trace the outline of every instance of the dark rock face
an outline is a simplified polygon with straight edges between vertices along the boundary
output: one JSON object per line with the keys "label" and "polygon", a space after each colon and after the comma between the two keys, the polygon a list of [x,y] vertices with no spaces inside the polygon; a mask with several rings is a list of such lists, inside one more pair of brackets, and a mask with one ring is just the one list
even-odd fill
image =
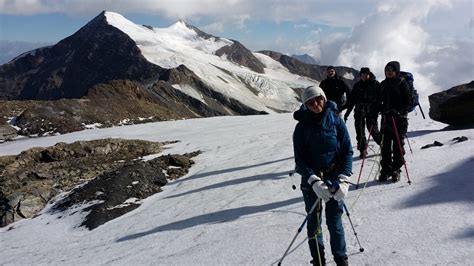
{"label": "dark rock face", "polygon": [[90,211],[81,225],[86,227],[91,230],[140,206],[140,200],[141,200],[161,191],[161,187],[167,184],[168,179],[175,179],[186,174],[193,163],[189,158],[197,155],[198,153],[191,154],[162,156],[146,162],[140,161],[127,164],[111,172],[104,173],[83,186],[76,188],[65,198],[57,202],[52,208],[52,212],[65,211],[69,208],[86,203],[96,203],[91,206],[84,209],[84,211]]}
{"label": "dark rock face", "polygon": [[88,91],[86,96],[81,99],[63,99],[55,101],[46,101],[34,102],[21,113],[16,119],[15,125],[21,128],[18,134],[27,135],[37,134],[42,135],[56,133],[66,133],[86,129],[86,125],[98,123],[102,127],[107,127],[120,124],[133,124],[176,119],[197,117],[190,113],[181,113],[166,109],[156,100],[154,95],[140,84],[126,80],[115,80],[108,83],[96,85]]}
{"label": "dark rock face", "polygon": [[[96,127],[108,127],[116,125],[133,124],[189,118],[217,116],[222,115],[249,115],[260,114],[261,112],[248,107],[238,101],[214,91],[205,84],[192,72],[183,66],[165,71],[160,80],[147,88],[139,83],[128,80],[113,80],[107,83],[98,84],[92,87],[82,99],[64,99],[53,101],[0,101],[0,113],[3,117],[3,121],[0,121],[0,140],[2,135],[2,127],[10,130],[3,135],[3,139],[13,137],[17,132],[11,132],[11,127],[6,123],[7,117],[17,116],[14,125],[21,128],[17,134],[26,135],[32,135],[36,134],[40,136],[57,133],[64,133],[83,130],[89,125],[96,124]],[[191,86],[201,93],[205,102],[200,101],[174,88],[171,84],[179,84]]]}
{"label": "dark rock face", "polygon": [[430,95],[429,98],[430,105],[429,116],[434,120],[455,126],[474,126],[474,118],[473,114],[474,100],[474,81],[469,82],[471,83],[456,86],[448,90]]}
{"label": "dark rock face", "polygon": [[94,85],[116,79],[126,79],[142,81],[158,78],[163,69],[156,65],[150,63],[144,58],[134,42],[129,36],[107,23],[105,15],[101,13],[76,33],[53,46],[38,49],[19,57],[7,64],[0,66],[0,99],[30,99],[53,100],[63,98],[79,98],[85,95],[88,89]]}
{"label": "dark rock face", "polygon": [[[190,159],[200,153],[196,152],[190,154],[161,156],[152,160],[146,161],[136,160],[144,156],[161,152],[165,143],[152,142],[139,140],[103,139],[104,140],[80,141],[69,144],[59,143],[51,147],[43,148],[33,148],[15,156],[0,156],[0,198],[6,198],[13,207],[21,203],[19,209],[24,216],[28,218],[34,217],[47,203],[61,192],[72,191],[69,195],[54,204],[53,211],[65,211],[69,208],[80,203],[93,201],[87,210],[91,211],[83,225],[92,229],[139,206],[139,201],[157,192],[170,180],[178,178],[185,174],[194,162]],[[136,200],[124,202],[132,197]],[[9,219],[4,225],[13,222]]]}
{"label": "dark rock face", "polygon": [[[325,79],[327,74],[327,66],[313,65],[304,63],[297,59],[277,52],[271,51],[265,50],[267,51],[258,51],[258,52],[266,55],[279,62],[288,69],[291,73],[299,75],[308,77],[318,81],[321,81]],[[359,72],[349,67],[345,67],[337,66],[335,68],[337,73],[342,76],[343,73],[350,73],[355,77],[359,77]],[[347,79],[343,77],[344,81],[352,88],[357,81],[357,78],[352,79]]]}
{"label": "dark rock face", "polygon": [[[262,112],[252,109],[232,98],[229,98],[220,93],[215,91],[203,82],[190,70],[185,65],[180,65],[178,68],[169,70],[164,73],[161,78],[162,80],[172,84],[186,84],[198,90],[202,95],[206,104],[203,103],[191,97],[185,101],[187,105],[192,107],[193,111],[203,116],[224,115],[234,115],[238,114],[243,115],[249,115],[262,114]],[[160,92],[159,88],[164,88],[163,84],[155,84],[154,88],[159,94]],[[178,92],[174,97],[182,97],[178,94],[183,94]],[[168,108],[172,108],[170,105]]]}
{"label": "dark rock face", "polygon": [[226,54],[228,59],[233,62],[237,63],[237,64],[245,66],[254,71],[260,73],[264,73],[264,66],[247,48],[237,41],[233,40],[233,44],[229,46],[225,46],[216,51],[215,54],[219,56]]}

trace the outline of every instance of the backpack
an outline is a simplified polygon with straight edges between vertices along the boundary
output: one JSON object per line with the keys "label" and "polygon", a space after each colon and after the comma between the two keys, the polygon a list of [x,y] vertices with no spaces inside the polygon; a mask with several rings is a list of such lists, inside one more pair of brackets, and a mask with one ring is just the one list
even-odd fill
{"label": "backpack", "polygon": [[399,77],[403,79],[408,83],[409,87],[409,93],[410,103],[407,109],[408,112],[412,112],[419,104],[419,96],[416,89],[415,89],[413,84],[414,82],[414,78],[412,73],[403,71],[400,71],[400,73]]}

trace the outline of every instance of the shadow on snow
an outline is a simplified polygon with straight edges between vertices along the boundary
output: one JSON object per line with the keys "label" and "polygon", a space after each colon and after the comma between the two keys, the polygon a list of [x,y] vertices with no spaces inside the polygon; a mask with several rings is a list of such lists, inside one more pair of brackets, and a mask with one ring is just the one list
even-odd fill
{"label": "shadow on snow", "polygon": [[210,224],[227,222],[235,220],[243,216],[263,212],[282,207],[302,202],[302,197],[295,198],[277,202],[256,206],[248,206],[230,209],[223,210],[212,213],[205,214],[160,226],[150,230],[122,237],[116,240],[116,242],[120,242],[137,239],[149,235],[164,231],[181,230],[205,224]]}
{"label": "shadow on snow", "polygon": [[[453,202],[466,202],[471,204],[474,203],[474,182],[472,182],[472,171],[474,168],[474,156],[464,161],[443,173],[431,177],[429,178],[435,181],[434,186],[423,192],[409,198],[402,203],[402,206],[407,207],[415,207],[425,205],[437,204]],[[459,234],[458,236],[464,238],[470,238],[474,237],[474,228],[466,228],[465,232]]]}
{"label": "shadow on snow", "polygon": [[283,179],[287,177],[288,176],[288,172],[286,170],[285,172],[275,173],[268,173],[241,178],[234,179],[228,180],[223,182],[210,185],[200,188],[192,190],[180,194],[172,195],[165,198],[174,198],[186,195],[203,191],[211,189],[215,189],[228,186],[236,185],[249,182],[264,180],[272,180],[270,179],[276,180]]}
{"label": "shadow on snow", "polygon": [[185,182],[186,181],[210,176],[233,172],[240,171],[251,168],[279,162],[284,161],[291,159],[293,159],[293,157],[288,157],[286,158],[280,159],[272,161],[265,162],[257,164],[245,166],[242,166],[231,168],[220,170],[202,173],[198,173],[193,175],[186,178],[180,179],[173,181],[175,183]]}
{"label": "shadow on snow", "polygon": [[435,204],[460,201],[474,203],[474,182],[472,182],[472,171],[474,168],[474,157],[470,157],[470,158],[449,170],[443,173],[430,177],[433,180],[437,183],[433,187],[406,200],[403,204],[406,207],[414,207],[431,204]]}

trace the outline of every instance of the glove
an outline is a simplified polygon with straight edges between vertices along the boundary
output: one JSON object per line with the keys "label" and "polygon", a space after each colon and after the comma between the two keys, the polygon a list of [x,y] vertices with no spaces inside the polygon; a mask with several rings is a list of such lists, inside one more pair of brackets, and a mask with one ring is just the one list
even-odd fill
{"label": "glove", "polygon": [[320,198],[326,202],[329,201],[332,196],[327,186],[320,178],[315,175],[311,175],[308,179],[308,184],[310,184],[311,185],[313,190],[319,198]]}
{"label": "glove", "polygon": [[333,198],[337,201],[344,199],[348,192],[349,188],[349,177],[342,174],[341,173],[338,177],[340,182],[339,185],[339,189],[334,193]]}

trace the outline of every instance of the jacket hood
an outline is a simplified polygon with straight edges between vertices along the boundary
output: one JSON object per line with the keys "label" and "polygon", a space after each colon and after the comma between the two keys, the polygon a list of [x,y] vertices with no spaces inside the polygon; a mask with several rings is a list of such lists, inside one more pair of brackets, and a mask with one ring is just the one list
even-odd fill
{"label": "jacket hood", "polygon": [[385,70],[389,69],[387,68],[392,68],[396,73],[397,78],[398,77],[400,73],[400,63],[397,61],[391,61],[385,66]]}

